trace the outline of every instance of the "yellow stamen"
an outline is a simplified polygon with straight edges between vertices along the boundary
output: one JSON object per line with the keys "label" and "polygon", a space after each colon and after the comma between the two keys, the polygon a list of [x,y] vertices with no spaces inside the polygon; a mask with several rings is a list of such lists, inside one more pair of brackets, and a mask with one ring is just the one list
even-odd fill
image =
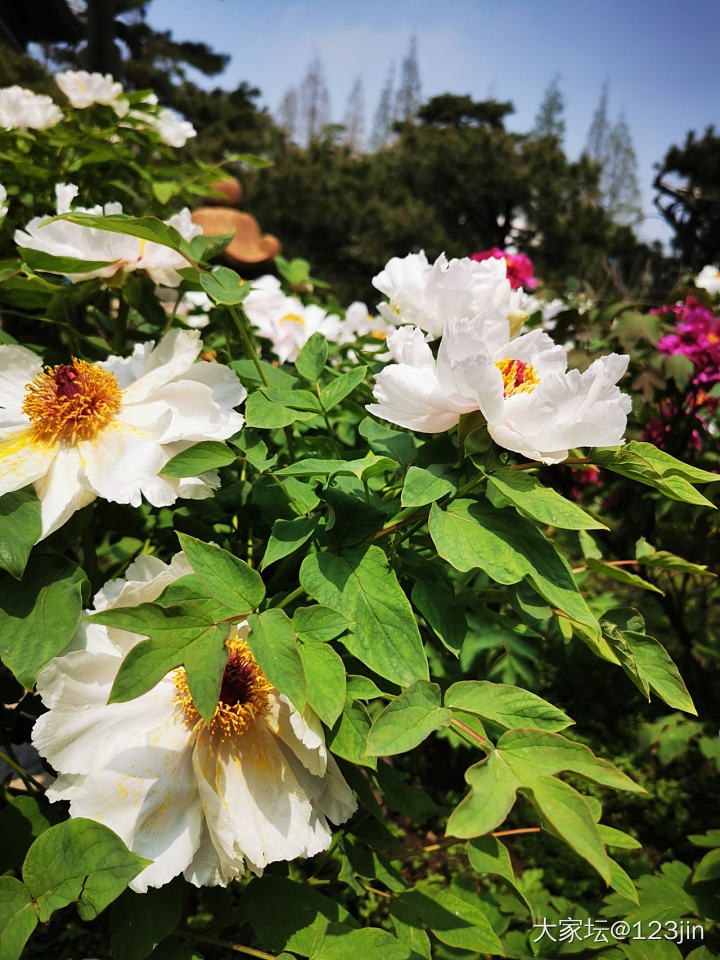
{"label": "yellow stamen", "polygon": [[288,313],[280,319],[279,323],[283,324],[287,322],[293,322],[305,327],[305,322],[302,317],[292,313]]}
{"label": "yellow stamen", "polygon": [[186,673],[183,668],[176,670],[173,676],[177,691],[174,701],[181,705],[185,721],[193,731],[198,725],[208,727],[211,734],[222,741],[241,736],[249,726],[269,709],[269,697],[272,687],[260,669],[246,641],[234,636],[227,641],[229,655],[223,676],[218,703],[209,724],[205,723],[196,708],[189,690]]}
{"label": "yellow stamen", "polygon": [[521,393],[531,393],[539,383],[540,379],[531,365],[519,360],[507,357],[502,361],[496,361],[495,366],[501,371],[503,382],[503,392],[505,399]]}
{"label": "yellow stamen", "polygon": [[121,408],[122,394],[115,375],[97,365],[73,358],[71,365],[61,365],[53,368],[48,367],[25,387],[26,395],[22,409],[32,422],[33,440],[37,442],[50,443],[62,442],[72,444],[80,440],[91,440],[111,422]]}

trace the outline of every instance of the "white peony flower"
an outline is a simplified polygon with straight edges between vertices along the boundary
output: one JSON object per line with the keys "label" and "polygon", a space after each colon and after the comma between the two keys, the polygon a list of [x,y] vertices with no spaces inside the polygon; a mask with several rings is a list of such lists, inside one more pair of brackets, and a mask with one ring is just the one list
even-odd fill
{"label": "white peony flower", "polygon": [[595,360],[585,372],[566,371],[567,359],[564,349],[554,344],[547,334],[537,329],[504,343],[482,335],[474,321],[462,319],[449,322],[435,359],[419,330],[405,327],[388,337],[388,345],[396,361],[377,374],[374,395],[378,402],[366,408],[383,419],[420,432],[437,432],[452,428],[463,414],[479,409],[485,418],[490,436],[502,447],[546,463],[557,463],[567,458],[569,448],[589,446],[614,446],[621,443],[632,401],[614,385],[625,372],[629,357],[613,354]]}
{"label": "white peony flower", "polygon": [[[330,846],[331,833],[328,821],[343,823],[357,809],[355,801],[332,756],[327,751],[320,723],[309,708],[303,716],[263,675],[247,645],[248,626],[246,621],[229,628],[227,663],[214,716],[208,725],[196,712],[182,667],[172,672],[144,695],[126,703],[107,704],[108,696],[125,654],[143,638],[137,635],[95,624],[82,624],[69,652],[53,661],[38,675],[37,688],[49,711],[34,724],[33,743],[60,774],[47,793],[51,800],[70,800],[70,814],[102,822],[118,834],[132,851],[154,861],[129,884],[137,892],[164,885],[181,872],[195,886],[225,884],[249,870],[259,874],[268,863],[316,855]],[[192,571],[181,553],[168,565],[151,556],[141,556],[128,569],[125,579],[108,582],[95,598],[96,609],[136,605],[156,599],[169,583]]]}
{"label": "white peony flower", "polygon": [[4,185],[0,183],[0,220],[4,219],[8,211],[8,206],[6,202],[7,198],[7,193],[6,189]]}
{"label": "white peony flower", "polygon": [[387,322],[383,317],[369,313],[367,306],[362,301],[355,301],[348,306],[339,334],[338,341],[342,344],[351,343],[363,337],[371,337],[384,343],[378,345],[383,346],[387,336],[395,330],[396,326]]}
{"label": "white peony flower", "polygon": [[63,117],[62,112],[49,96],[36,94],[32,91],[13,84],[13,86],[0,89],[0,128],[11,129],[46,129],[58,123]]}
{"label": "white peony flower", "polygon": [[[182,280],[177,270],[188,266],[188,262],[176,251],[156,242],[97,228],[85,227],[62,220],[47,223],[47,217],[34,217],[23,230],[16,231],[14,239],[18,246],[35,250],[59,257],[67,257],[90,261],[108,261],[108,265],[84,272],[62,274],[73,282],[99,277],[106,278],[117,275],[120,271],[145,270],[156,284],[176,288]],[[164,223],[175,228],[187,241],[202,233],[202,228],[192,222],[189,210],[185,208]],[[58,184],[56,190],[58,214],[68,213],[79,188],[73,185]],[[72,207],[73,211],[98,215],[122,214],[122,205],[118,202],[90,208]]]}
{"label": "white peony flower", "polygon": [[129,110],[129,105],[126,100],[117,100],[123,92],[122,84],[113,80],[112,74],[91,73],[85,70],[75,71],[69,70],[55,75],[56,83],[74,107],[84,109],[96,103],[112,106],[119,116],[123,116]]}
{"label": "white peony flower", "polygon": [[529,294],[520,287],[512,291],[509,314],[511,336],[517,334],[524,323],[530,316],[537,312],[541,312],[544,330],[552,330],[556,325],[555,319],[557,315],[568,309],[568,305],[561,299],[546,300],[533,294]]}
{"label": "white peony flower", "polygon": [[388,296],[390,302],[378,304],[378,309],[385,320],[393,325],[412,324],[427,332],[431,339],[441,336],[450,319],[462,317],[475,317],[479,322],[506,323],[509,309],[511,288],[506,276],[505,260],[488,259],[479,263],[468,258],[448,260],[442,253],[431,266],[424,252],[400,258],[392,258],[381,272],[372,279],[373,286]]}
{"label": "white peony flower", "polygon": [[179,480],[157,475],[168,460],[196,442],[210,439],[223,440],[235,434],[243,425],[243,417],[232,409],[244,400],[247,392],[231,370],[221,364],[195,361],[203,345],[195,331],[172,331],[156,346],[151,342],[136,346],[128,358],[112,357],[98,364],[75,359],[70,363],[43,370],[41,360],[27,348],[12,345],[0,346],[0,496],[32,483],[42,504],[42,539],[60,527],[75,512],[98,497],[139,507],[142,495],[155,506],[171,505],[179,496],[196,499],[209,496],[218,482],[215,474]]}
{"label": "white peony flower", "polygon": [[705,265],[695,280],[695,286],[704,289],[712,295],[720,294],[720,269],[714,265]]}
{"label": "white peony flower", "polygon": [[294,361],[302,347],[314,332],[320,332],[330,341],[339,341],[343,324],[338,316],[327,314],[318,304],[305,305],[296,297],[289,297],[282,291],[279,279],[270,275],[265,275],[253,281],[253,288],[242,304],[251,323],[262,337],[269,339],[280,362]]}
{"label": "white peony flower", "polygon": [[156,131],[164,143],[175,148],[183,147],[189,139],[196,136],[197,132],[191,123],[182,119],[169,108],[161,107],[156,115],[147,115],[148,122]]}

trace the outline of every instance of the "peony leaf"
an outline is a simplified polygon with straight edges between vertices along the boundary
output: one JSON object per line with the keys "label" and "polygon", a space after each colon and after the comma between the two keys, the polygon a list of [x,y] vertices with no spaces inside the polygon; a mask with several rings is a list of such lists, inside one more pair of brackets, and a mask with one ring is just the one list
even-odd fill
{"label": "peony leaf", "polygon": [[66,560],[53,556],[40,555],[29,561],[20,584],[8,574],[0,575],[0,658],[24,686],[31,688],[40,669],[67,646],[76,632],[82,611],[83,593],[86,577],[80,568]]}
{"label": "peony leaf", "polygon": [[452,712],[441,705],[441,693],[438,684],[419,679],[387,706],[375,721],[368,737],[366,751],[369,755],[382,756],[398,754],[412,749],[425,740],[432,732],[449,725],[452,719]]}
{"label": "peony leaf", "polygon": [[346,674],[343,660],[331,646],[321,643],[311,643],[298,647],[307,681],[307,701],[320,719],[330,728],[334,725],[344,708],[346,697]]}
{"label": "peony leaf", "polygon": [[274,522],[271,534],[268,540],[260,569],[264,570],[271,564],[291,554],[301,547],[313,534],[316,530],[319,518],[315,517],[297,517],[290,519],[279,519]]}
{"label": "peony leaf", "polygon": [[454,493],[456,488],[453,483],[441,476],[437,476],[429,470],[411,465],[406,474],[401,496],[401,506],[406,507],[415,507],[422,506],[435,501],[448,494]]}
{"label": "peony leaf", "polygon": [[333,753],[354,763],[376,768],[377,763],[376,758],[365,753],[368,735],[371,727],[371,721],[367,710],[364,705],[347,697],[342,714],[327,738],[327,744]]}
{"label": "peony leaf", "polygon": [[0,569],[7,570],[16,580],[21,580],[32,549],[41,534],[41,504],[32,485],[6,494],[0,498]]}
{"label": "peony leaf", "polygon": [[177,533],[180,544],[195,573],[216,598],[238,615],[257,609],[265,595],[265,588],[261,576],[243,561],[215,545],[206,543],[187,534]]}
{"label": "peony leaf", "polygon": [[0,876],[0,959],[5,960],[19,960],[25,944],[37,925],[38,918],[30,891],[22,882],[11,876]]}
{"label": "peony leaf", "polygon": [[327,341],[321,333],[317,332],[311,335],[300,351],[295,361],[295,368],[303,378],[311,382],[317,381],[327,361],[328,353],[328,346]]}
{"label": "peony leaf", "polygon": [[81,919],[92,920],[123,892],[129,882],[152,862],[131,852],[114,832],[102,824],[83,818],[73,818],[47,829],[30,847],[23,866],[23,879],[36,903],[40,922],[47,922],[54,911],[76,901]]}
{"label": "peony leaf", "polygon": [[250,629],[247,640],[251,650],[267,679],[289,698],[300,713],[305,709],[307,698],[307,682],[292,624],[283,610],[275,607],[258,615],[253,614],[248,617]]}
{"label": "peony leaf", "polygon": [[378,674],[402,686],[410,685],[414,680],[429,678],[427,660],[412,609],[384,553],[378,546],[352,548],[341,555],[325,551],[306,557],[301,566],[300,581],[307,593],[322,604],[343,612],[353,624],[353,633],[342,640],[350,652]]}
{"label": "peony leaf", "polygon": [[113,904],[110,911],[110,949],[113,960],[144,960],[152,954],[154,947],[172,933],[180,921],[182,910],[182,897],[183,881],[177,878],[169,884],[159,889],[150,888],[142,895],[127,889]]}
{"label": "peony leaf", "polygon": [[510,470],[499,470],[488,477],[488,491],[496,490],[522,512],[538,522],[563,529],[609,529],[606,525],[592,517],[576,504],[568,500],[556,491],[543,485],[535,476],[523,472]]}
{"label": "peony leaf", "polygon": [[226,444],[216,441],[201,441],[171,458],[163,467],[159,474],[176,478],[196,477],[205,472],[229,465],[237,460],[237,455]]}
{"label": "peony leaf", "polygon": [[467,631],[467,623],[464,608],[442,581],[438,580],[431,584],[421,580],[414,584],[411,595],[412,604],[424,618],[428,625],[445,646],[449,650],[457,657],[460,653]]}
{"label": "peony leaf", "polygon": [[296,610],[293,617],[294,628],[299,638],[309,642],[328,642],[338,636],[348,628],[348,622],[344,615],[327,607],[319,605],[315,605],[311,607],[301,607]]}
{"label": "peony leaf", "polygon": [[490,921],[483,908],[481,901],[475,895],[471,901],[452,890],[429,883],[423,883],[400,894],[397,901],[414,912],[419,925],[427,926],[437,939],[448,946],[486,955],[504,956],[505,952],[501,942],[494,931]]}
{"label": "peony leaf", "polygon": [[358,366],[341,375],[320,389],[319,399],[324,410],[329,411],[349,395],[364,380],[367,370],[367,366]]}
{"label": "peony leaf", "polygon": [[529,727],[541,730],[553,731],[562,730],[574,722],[560,710],[535,694],[515,686],[487,681],[460,681],[450,686],[445,694],[445,705],[452,709],[458,709],[472,713],[506,728]]}
{"label": "peony leaf", "polygon": [[340,932],[328,931],[317,943],[310,956],[310,960],[346,960],[351,957],[361,957],[365,960],[411,960],[412,955],[410,948],[388,932],[378,928],[366,927],[359,930],[352,930]]}

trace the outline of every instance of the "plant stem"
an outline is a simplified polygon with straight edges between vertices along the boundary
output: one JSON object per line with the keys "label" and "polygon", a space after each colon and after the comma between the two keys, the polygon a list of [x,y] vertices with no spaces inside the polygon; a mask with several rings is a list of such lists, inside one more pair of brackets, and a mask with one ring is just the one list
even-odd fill
{"label": "plant stem", "polygon": [[238,944],[218,938],[203,935],[202,933],[196,933],[192,931],[179,930],[175,930],[174,935],[193,942],[204,943],[216,946],[262,960],[277,960],[276,955],[247,946]]}
{"label": "plant stem", "polygon": [[0,761],[4,762],[19,775],[27,787],[31,786],[40,791],[44,789],[42,785],[8,754],[4,751],[0,751]]}
{"label": "plant stem", "polygon": [[303,587],[299,586],[289,594],[279,603],[275,605],[278,608],[282,609],[289,605],[297,599],[304,595],[305,591]]}
{"label": "plant stem", "polygon": [[89,521],[82,533],[81,540],[83,555],[84,568],[90,582],[91,588],[93,594],[98,590],[101,585],[101,577],[96,549],[95,536],[94,509],[94,504],[90,508],[91,512]]}
{"label": "plant stem", "polygon": [[264,386],[269,386],[268,380],[250,336],[247,326],[234,306],[227,304],[227,308],[233,320],[244,349],[247,355],[254,363],[260,378]]}
{"label": "plant stem", "polygon": [[454,717],[449,725],[464,733],[465,738],[469,738],[472,740],[483,749],[487,751],[492,745],[490,741],[476,733],[471,727]]}

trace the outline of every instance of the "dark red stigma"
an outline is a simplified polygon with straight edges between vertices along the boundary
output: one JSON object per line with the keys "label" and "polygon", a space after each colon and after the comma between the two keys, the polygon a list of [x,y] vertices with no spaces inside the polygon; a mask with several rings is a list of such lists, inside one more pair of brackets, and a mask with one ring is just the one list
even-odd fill
{"label": "dark red stigma", "polygon": [[71,398],[83,392],[83,388],[78,371],[71,365],[62,365],[57,367],[54,373],[54,378],[56,386],[56,395],[59,397]]}
{"label": "dark red stigma", "polygon": [[242,657],[231,656],[226,664],[223,675],[219,697],[220,701],[228,706],[246,703],[250,698],[253,678],[253,671]]}
{"label": "dark red stigma", "polygon": [[525,376],[526,363],[520,360],[515,360],[515,374],[513,386],[517,387],[523,384]]}

